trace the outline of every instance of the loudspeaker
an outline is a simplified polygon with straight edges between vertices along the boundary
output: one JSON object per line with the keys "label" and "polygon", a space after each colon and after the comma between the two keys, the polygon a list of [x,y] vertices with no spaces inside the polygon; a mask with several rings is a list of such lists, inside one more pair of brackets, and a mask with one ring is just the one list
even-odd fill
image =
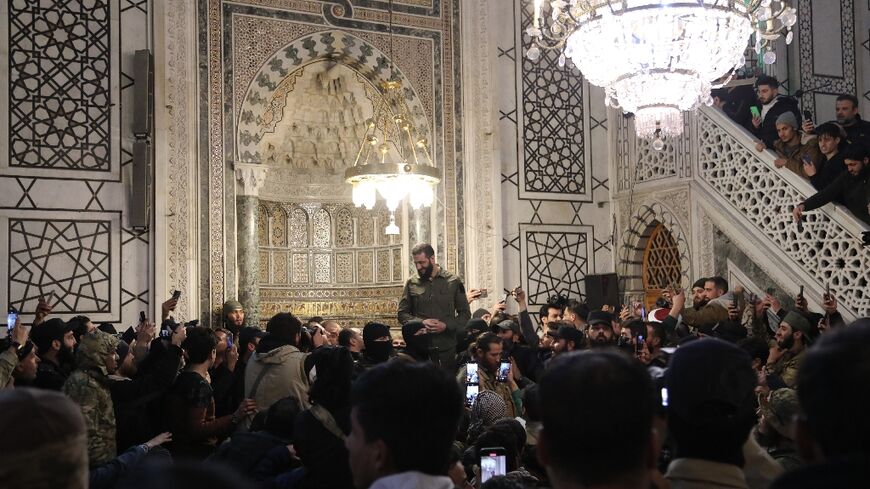
{"label": "loudspeaker", "polygon": [[154,88],[153,77],[153,58],[149,49],[135,51],[133,65],[133,76],[134,80],[133,91],[133,111],[132,132],[136,138],[150,138],[152,129]]}
{"label": "loudspeaker", "polygon": [[618,290],[618,276],[614,273],[609,274],[593,275],[587,275],[584,280],[586,295],[586,302],[590,310],[599,309],[605,304],[618,309],[620,304]]}
{"label": "loudspeaker", "polygon": [[151,191],[150,172],[152,157],[152,149],[149,141],[133,141],[132,162],[132,171],[130,192],[129,219],[130,227],[136,229],[147,229],[150,222],[150,197]]}

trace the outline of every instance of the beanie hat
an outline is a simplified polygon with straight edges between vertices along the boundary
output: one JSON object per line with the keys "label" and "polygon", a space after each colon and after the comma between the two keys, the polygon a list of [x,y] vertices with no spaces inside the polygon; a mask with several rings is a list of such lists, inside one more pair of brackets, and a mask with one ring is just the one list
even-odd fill
{"label": "beanie hat", "polygon": [[475,310],[473,314],[472,313],[472,318],[482,318],[484,315],[491,314],[490,311],[484,308],[480,308],[476,310]]}
{"label": "beanie hat", "polygon": [[808,341],[811,330],[811,326],[809,321],[805,317],[798,313],[790,310],[786,315],[781,322],[787,324],[792,327],[793,331],[801,331]]}
{"label": "beanie hat", "polygon": [[242,310],[244,309],[242,305],[239,301],[235,300],[227,300],[223,305],[223,316],[226,317],[230,313],[237,310]]}
{"label": "beanie hat", "polygon": [[798,127],[797,121],[795,116],[792,112],[788,111],[779,116],[776,120],[776,125],[782,124],[791,126],[792,128],[797,129]]}

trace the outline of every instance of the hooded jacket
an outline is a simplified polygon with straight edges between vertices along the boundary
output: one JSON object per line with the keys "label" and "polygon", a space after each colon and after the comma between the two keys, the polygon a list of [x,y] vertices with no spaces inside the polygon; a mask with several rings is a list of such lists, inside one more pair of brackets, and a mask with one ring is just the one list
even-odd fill
{"label": "hooded jacket", "polygon": [[79,344],[76,356],[77,369],[73,372],[63,385],[62,392],[80,406],[87,429],[89,465],[94,468],[116,457],[116,422],[113,404],[109,387],[109,373],[106,366],[107,357],[114,355],[118,342],[117,337],[95,329],[93,332],[83,335]]}
{"label": "hooded jacket", "polygon": [[767,148],[774,148],[774,142],[778,140],[778,135],[776,127],[776,121],[780,115],[786,112],[792,112],[795,116],[798,127],[800,127],[802,118],[798,109],[798,104],[795,98],[783,95],[778,95],[764,114],[762,124],[752,132],[763,141]]}
{"label": "hooded jacket", "polygon": [[[280,341],[270,334],[263,338],[247,364],[245,372],[245,397],[254,399],[261,411],[266,410],[275,402],[292,394],[298,401],[300,410],[304,410],[310,407],[308,396],[309,383],[304,368],[304,361],[308,354],[301,352],[297,347]],[[245,424],[250,424],[248,419]]]}

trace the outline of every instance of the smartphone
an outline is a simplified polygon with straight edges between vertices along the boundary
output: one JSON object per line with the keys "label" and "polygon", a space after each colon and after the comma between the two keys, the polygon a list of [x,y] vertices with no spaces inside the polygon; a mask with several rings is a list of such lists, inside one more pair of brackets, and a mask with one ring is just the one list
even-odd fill
{"label": "smartphone", "polygon": [[636,338],[635,350],[635,354],[639,354],[643,351],[645,347],[644,336],[640,335]]}
{"label": "smartphone", "polygon": [[478,363],[467,363],[466,366],[466,383],[473,384],[479,384]]}
{"label": "smartphone", "polygon": [[760,110],[755,106],[750,106],[750,111],[753,117],[755,118],[759,118],[761,115]]}
{"label": "smartphone", "polygon": [[497,382],[508,382],[508,378],[510,373],[511,363],[507,360],[502,360],[500,364],[496,378]]}
{"label": "smartphone", "polygon": [[19,314],[18,310],[10,306],[8,310],[7,317],[7,327],[10,332],[13,330],[17,323],[19,318]]}
{"label": "smartphone", "polygon": [[488,290],[486,289],[480,289],[478,298],[487,298],[488,296]]}
{"label": "smartphone", "polygon": [[140,324],[144,323],[148,320],[144,311],[140,311],[139,316],[139,320]]}
{"label": "smartphone", "polygon": [[479,386],[475,384],[473,385],[466,385],[465,401],[465,405],[470,408],[473,406],[475,400],[479,393]]}
{"label": "smartphone", "polygon": [[831,296],[830,291],[830,285],[828,282],[826,285],[825,295],[824,297],[825,301],[830,301]]}
{"label": "smartphone", "polygon": [[798,299],[803,299],[804,295],[804,285],[801,285],[799,289]]}
{"label": "smartphone", "polygon": [[168,338],[172,335],[173,331],[170,329],[161,329],[159,333],[159,337],[162,338]]}
{"label": "smartphone", "polygon": [[488,447],[480,449],[480,482],[484,483],[493,477],[506,475],[507,471],[506,462],[506,450],[502,447]]}
{"label": "smartphone", "polygon": [[733,294],[732,299],[732,306],[734,309],[738,309],[738,298],[736,294]]}
{"label": "smartphone", "polygon": [[122,335],[121,333],[120,339],[121,339],[127,343],[132,343],[133,340],[135,340],[135,331],[133,327],[129,327]]}
{"label": "smartphone", "polygon": [[181,293],[181,291],[179,290],[174,290],[172,294],[172,300],[177,301],[179,300]]}
{"label": "smartphone", "polygon": [[667,408],[668,404],[668,391],[666,387],[661,388],[661,392],[662,406]]}
{"label": "smartphone", "polygon": [[803,116],[805,120],[813,121],[812,113],[808,110],[804,110],[803,112]]}
{"label": "smartphone", "polygon": [[227,347],[228,349],[232,349],[233,345],[233,337],[230,333],[230,335],[227,335]]}

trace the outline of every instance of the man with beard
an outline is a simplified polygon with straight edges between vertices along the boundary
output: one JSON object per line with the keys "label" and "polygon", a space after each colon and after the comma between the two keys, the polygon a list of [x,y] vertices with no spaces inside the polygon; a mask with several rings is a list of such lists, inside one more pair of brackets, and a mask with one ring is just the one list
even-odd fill
{"label": "man with beard", "polygon": [[235,300],[227,300],[223,306],[223,311],[224,327],[230,331],[234,335],[238,334],[240,329],[244,326],[245,314],[244,308],[240,302]]}
{"label": "man with beard", "polygon": [[462,281],[456,276],[443,269],[435,263],[434,250],[429,243],[415,245],[411,253],[419,276],[409,278],[405,286],[398,308],[398,321],[403,324],[415,319],[421,320],[428,331],[429,337],[437,358],[433,357],[433,361],[445,370],[454,371],[456,339],[456,332],[468,322],[471,317],[471,313]]}
{"label": "man with beard", "polygon": [[615,346],[617,342],[613,327],[613,317],[610,313],[599,310],[594,310],[589,313],[587,321],[589,325],[588,335],[589,339],[589,346],[592,348],[598,348],[611,346]]}
{"label": "man with beard", "polygon": [[758,101],[761,105],[759,117],[753,117],[752,122],[754,135],[758,136],[767,148],[773,148],[778,136],[776,122],[779,116],[790,111],[794,116],[798,126],[801,119],[798,109],[797,101],[793,98],[779,94],[779,81],[774,77],[763,75],[756,80],[756,92]]}
{"label": "man with beard", "polygon": [[788,387],[795,388],[798,371],[805,355],[809,342],[809,335],[811,326],[808,320],[797,312],[790,311],[780,323],[775,335],[777,348],[771,350],[767,363],[766,371],[768,377],[779,377]]}
{"label": "man with beard", "polygon": [[[870,152],[870,122],[863,120],[859,113],[859,99],[853,95],[849,94],[843,94],[837,97],[835,105],[836,121],[845,130],[846,136],[844,141],[850,144],[858,144],[864,147],[866,152]],[[810,133],[814,132],[819,133],[818,128],[813,128],[813,121],[805,121],[803,127],[804,131]]]}
{"label": "man with beard", "polygon": [[552,346],[553,352],[555,357],[565,353],[569,353],[578,350],[585,349],[586,345],[585,336],[582,331],[577,329],[570,323],[562,322],[557,331],[555,341]]}
{"label": "man with beard", "polygon": [[31,337],[38,350],[38,354],[41,361],[32,387],[60,391],[74,367],[74,349],[76,345],[76,341],[72,328],[60,319],[54,318],[33,327]]}
{"label": "man with beard", "polygon": [[[499,395],[507,406],[507,417],[512,418],[522,413],[522,395],[514,377],[516,372],[512,366],[505,382],[500,382],[496,379],[503,356],[502,338],[490,332],[483,334],[476,340],[475,359],[478,364],[479,392],[492,391]],[[456,377],[458,383],[464,387],[466,379],[466,366],[462,366]]]}
{"label": "man with beard", "polygon": [[702,307],[707,304],[708,300],[706,299],[705,288],[706,278],[699,278],[692,286],[691,292],[692,294],[692,309],[698,310]]}

